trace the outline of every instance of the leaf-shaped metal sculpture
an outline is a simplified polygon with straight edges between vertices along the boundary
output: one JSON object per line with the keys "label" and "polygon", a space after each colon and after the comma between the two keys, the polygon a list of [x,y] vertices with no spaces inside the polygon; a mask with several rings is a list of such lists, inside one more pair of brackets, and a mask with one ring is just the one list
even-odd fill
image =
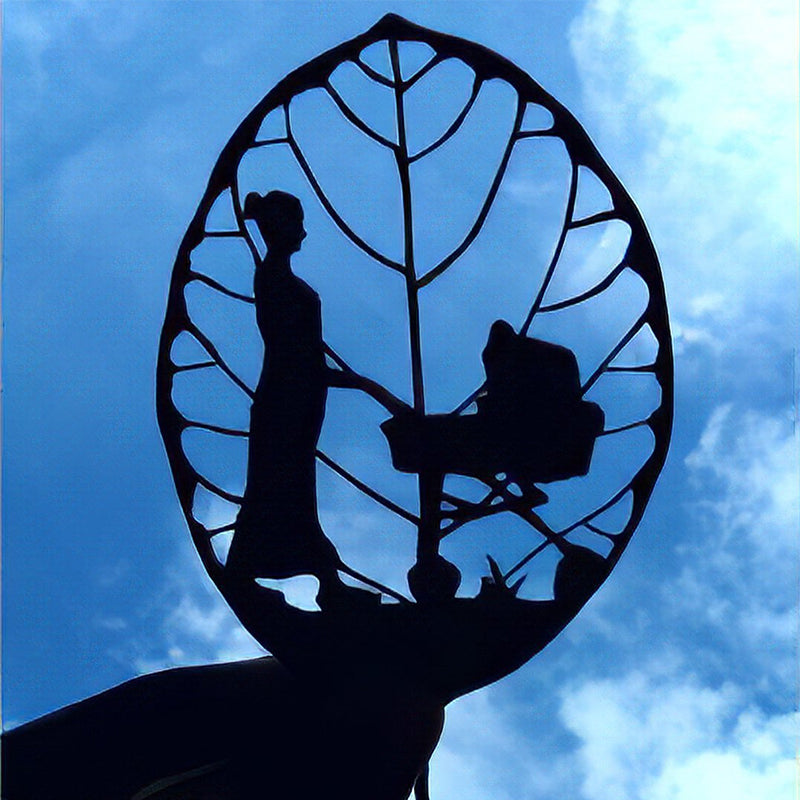
{"label": "leaf-shaped metal sculpture", "polygon": [[[421,28],[390,14],[368,31],[309,62],[283,79],[243,121],[221,154],[177,255],[158,357],[157,413],[181,505],[205,569],[249,631],[291,669],[307,675],[334,674],[347,680],[399,679],[424,685],[444,702],[507,674],[544,647],[567,624],[613,569],[640,521],[667,453],[672,419],[672,353],[664,292],[656,254],[638,210],[574,117],[521,69],[479,45]],[[321,297],[330,385],[345,387],[343,405],[357,397],[370,398],[369,410],[350,416],[358,435],[371,436],[373,464],[362,466],[341,437],[323,435],[316,457],[321,468],[417,534],[417,559],[408,576],[415,602],[399,587],[368,577],[332,555],[333,569],[382,594],[385,602],[356,602],[309,612],[294,607],[280,594],[225,566],[226,541],[235,536],[245,485],[250,406],[264,361],[254,313],[253,274],[263,262],[263,243],[244,210],[246,194],[278,189],[302,197],[309,237],[323,243],[314,257],[328,265],[307,279]],[[525,276],[501,321],[448,331],[452,340],[480,336],[486,348],[468,347],[472,368],[437,372],[431,365],[428,332],[447,329],[435,318],[453,298],[480,294],[482,276],[499,267]],[[476,597],[456,597],[459,573],[438,551],[488,521],[498,527],[522,519],[534,538],[517,557],[494,553]],[[566,165],[564,207],[545,206],[537,220],[512,219],[504,229],[498,204],[513,193],[536,191],[537,174],[525,174],[533,144],[550,147]],[[375,330],[385,331],[375,362],[407,362],[409,381],[404,387],[396,369],[356,363],[365,331],[354,310],[337,311],[332,285],[354,305],[371,293],[381,298]],[[550,598],[522,599],[522,574],[544,550],[558,552]],[[551,253],[524,247],[526,227],[551,225]],[[526,262],[505,266],[499,249],[512,240]],[[438,385],[471,381],[458,402]],[[494,221],[501,225],[497,247],[480,249]],[[362,147],[355,163],[340,162],[350,140]],[[459,281],[479,276],[474,294]],[[399,307],[405,320],[402,333],[393,316]],[[552,398],[543,401],[541,387],[550,385]],[[414,500],[407,480],[418,481]],[[480,121],[489,108],[493,125]],[[336,323],[353,328],[338,335]]]}

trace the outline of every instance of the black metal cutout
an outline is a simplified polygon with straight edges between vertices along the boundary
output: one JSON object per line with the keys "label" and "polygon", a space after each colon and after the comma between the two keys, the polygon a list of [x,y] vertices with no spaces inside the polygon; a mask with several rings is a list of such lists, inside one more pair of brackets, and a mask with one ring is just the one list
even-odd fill
{"label": "black metal cutout", "polygon": [[[203,238],[194,232],[220,192],[230,187],[239,231],[249,247],[257,271],[262,261],[247,230],[238,187],[237,166],[249,148],[287,144],[312,193],[337,228],[362,253],[405,278],[410,339],[413,402],[410,407],[383,386],[352,369],[328,344],[319,340],[324,354],[336,367],[327,367],[327,386],[367,393],[391,414],[384,427],[398,468],[419,475],[421,506],[419,515],[406,510],[329,455],[315,449],[315,458],[367,497],[420,529],[418,557],[428,564],[427,580],[439,587],[418,588],[421,607],[447,601],[459,579],[438,554],[438,542],[471,523],[509,513],[522,517],[545,538],[532,553],[559,542],[582,522],[553,532],[533,510],[549,500],[540,483],[584,472],[591,460],[591,441],[637,427],[647,427],[656,433],[656,446],[641,470],[618,494],[634,490],[635,500],[625,532],[617,535],[607,562],[610,570],[637,524],[666,450],[671,412],[671,354],[664,299],[657,262],[640,217],[623,189],[569,113],[516,67],[477,45],[425,30],[390,15],[369,32],[307,65],[282,82],[246,119],[225,150],[183,248]],[[582,398],[603,373],[653,373],[662,389],[662,403],[649,417],[604,429],[596,410],[580,466],[565,472],[552,469],[552,457],[542,457],[538,473],[527,461],[521,445],[518,456],[480,463],[495,446],[527,423],[524,414],[496,402],[495,418],[506,421],[503,435],[483,433],[483,456],[471,456],[468,446],[463,457],[474,463],[453,464],[453,449],[444,438],[433,464],[418,453],[420,435],[430,443],[430,430],[463,430],[464,423],[479,432],[501,391],[502,379],[488,380],[447,415],[426,415],[419,331],[418,293],[456,263],[480,234],[499,191],[516,144],[537,136],[561,138],[573,162],[562,225],[538,292],[514,339],[542,352],[562,352],[527,335],[538,314],[556,314],[602,294],[626,268],[632,269],[645,283],[651,297],[646,310],[581,385],[572,389],[577,409],[597,407]],[[410,168],[458,133],[487,79],[506,80],[517,91],[517,107],[509,137],[486,196],[464,239],[440,262],[418,277],[415,268]],[[349,124],[393,153],[400,181],[404,224],[405,251],[402,263],[383,256],[336,211],[301,150],[292,130],[291,105],[294,96],[311,87],[323,87]],[[475,73],[470,98],[441,136],[415,155],[406,151],[404,93],[448,57],[460,60]],[[562,301],[547,302],[547,290],[571,231],[615,219],[623,221],[632,229],[627,255],[594,286]],[[393,91],[398,134],[396,144],[368,127],[332,86],[329,79],[336,66],[347,61],[354,63],[366,77]],[[610,194],[612,208],[574,219],[579,166],[589,168]],[[614,359],[646,323],[658,341],[658,357],[649,364],[613,365]],[[478,478],[489,490],[480,503],[442,492],[442,476],[453,470]],[[408,40],[424,41],[436,54],[410,78],[403,80],[398,43]],[[212,577],[236,610],[242,601],[229,573],[206,555],[203,559]],[[165,348],[178,330],[193,330],[185,305],[177,303],[169,313],[163,343]],[[168,451],[172,453],[170,427],[169,372],[162,369],[159,410]],[[283,114],[287,136],[258,141],[255,137],[264,119],[272,111]],[[359,57],[362,50],[378,42],[387,48],[387,75],[381,74]],[[551,127],[540,130],[521,130],[526,110],[532,103],[552,115]],[[255,624],[249,612],[245,623],[260,640],[281,656],[269,633],[269,613]],[[233,383],[242,389],[241,380],[199,334],[198,340]],[[170,456],[178,484],[195,481],[186,470],[180,451]],[[174,281],[180,286],[190,276],[179,267],[184,257],[179,254]],[[269,603],[267,594],[247,601]],[[496,472],[505,472],[503,481],[493,477]],[[557,436],[552,447],[565,445]],[[519,484],[519,496],[508,487]],[[225,289],[226,296],[245,299]],[[217,425],[221,433],[235,429]],[[184,504],[191,526],[191,508]],[[530,357],[531,365],[545,357]],[[209,431],[215,423],[203,421]]]}

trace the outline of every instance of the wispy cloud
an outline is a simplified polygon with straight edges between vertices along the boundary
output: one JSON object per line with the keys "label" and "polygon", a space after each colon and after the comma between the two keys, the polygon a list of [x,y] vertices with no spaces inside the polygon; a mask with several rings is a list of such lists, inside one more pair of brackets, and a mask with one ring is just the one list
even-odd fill
{"label": "wispy cloud", "polygon": [[756,562],[785,566],[796,546],[796,528],[799,515],[797,485],[798,481],[797,436],[789,412],[782,416],[768,416],[750,411],[740,412],[728,404],[717,408],[711,416],[697,446],[686,459],[691,481],[702,499],[697,502],[698,509],[711,515],[720,526],[726,543],[734,539],[742,540]]}
{"label": "wispy cloud", "polygon": [[[755,5],[745,0],[707,0],[701,4],[687,0],[658,4],[643,0],[594,0],[572,27],[572,49],[582,78],[589,126],[612,165],[616,164],[643,211],[662,256],[680,346],[701,347],[711,356],[755,343],[744,331],[759,335],[763,346],[765,332],[785,334],[786,311],[795,309],[797,230],[797,93],[798,10],[795,3],[776,0]],[[765,310],[778,307],[784,313],[765,318]],[[732,324],[742,336],[728,337]]]}
{"label": "wispy cloud", "polygon": [[794,783],[793,751],[796,721],[793,714],[767,716],[744,700],[739,690],[729,683],[713,688],[674,667],[652,664],[618,679],[586,682],[564,694],[561,707],[562,722],[580,739],[578,762],[582,777],[582,797],[588,800],[700,800],[717,797],[732,800],[790,797]]}
{"label": "wispy cloud", "polygon": [[571,776],[575,769],[572,753],[567,752],[556,755],[526,738],[526,732],[520,720],[531,716],[529,697],[519,702],[513,707],[500,703],[495,692],[483,690],[456,701],[448,709],[444,734],[431,762],[431,796],[464,800],[511,800],[515,798],[538,798],[557,797],[569,792],[574,782]]}
{"label": "wispy cloud", "polygon": [[789,416],[768,416],[724,405],[713,411],[697,446],[685,461],[694,495],[690,508],[700,533],[693,542],[683,545],[681,554],[685,564],[678,578],[663,590],[666,604],[678,616],[699,620],[716,628],[735,648],[745,650],[741,658],[757,661],[763,681],[772,673],[787,695],[795,678],[793,646],[798,627],[798,548],[797,533],[800,529],[798,441]]}
{"label": "wispy cloud", "polygon": [[154,593],[148,606],[139,610],[137,619],[122,627],[114,620],[99,620],[98,625],[116,634],[117,643],[111,650],[112,657],[126,665],[132,671],[139,674],[172,667],[233,661],[263,656],[265,652],[246,631],[202,572],[196,557],[187,541],[162,576],[161,584]]}

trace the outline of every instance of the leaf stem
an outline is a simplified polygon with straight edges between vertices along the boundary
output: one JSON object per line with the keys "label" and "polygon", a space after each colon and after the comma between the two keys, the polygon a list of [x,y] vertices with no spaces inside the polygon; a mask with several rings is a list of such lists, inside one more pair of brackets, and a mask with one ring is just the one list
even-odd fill
{"label": "leaf stem", "polygon": [[[414,412],[421,418],[425,413],[425,402],[421,346],[419,302],[414,253],[413,210],[410,177],[410,165],[406,132],[402,76],[397,41],[390,40],[389,45],[394,87],[397,121],[398,145],[394,152],[401,186],[404,230],[404,262],[409,324],[409,338],[412,374],[413,406]],[[443,475],[421,470],[418,480],[420,499],[420,520],[418,529],[417,552],[418,563],[435,559],[439,549],[439,514]]]}
{"label": "leaf stem", "polygon": [[413,214],[410,179],[410,174],[402,83],[397,42],[392,40],[390,44],[391,63],[395,82],[395,101],[397,118],[398,144],[395,154],[402,195],[404,235],[404,272],[406,280],[412,372],[412,379],[414,410],[420,414],[425,414],[425,404],[421,352],[419,309],[416,281],[414,251]]}
{"label": "leaf stem", "polygon": [[570,183],[564,218],[560,234],[551,260],[535,300],[520,331],[523,336],[527,334],[534,317],[539,310],[546,292],[556,268],[569,231],[573,216],[577,194],[578,174],[578,165],[573,161],[570,179]]}

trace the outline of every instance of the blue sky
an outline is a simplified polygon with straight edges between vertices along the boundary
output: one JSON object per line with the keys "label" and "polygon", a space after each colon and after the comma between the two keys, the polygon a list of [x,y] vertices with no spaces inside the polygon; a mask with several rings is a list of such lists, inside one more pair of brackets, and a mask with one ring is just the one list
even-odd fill
{"label": "blue sky", "polygon": [[[670,307],[676,356],[676,419],[671,454],[643,523],[611,578],[563,635],[514,676],[454,704],[433,765],[433,797],[683,800],[790,796],[795,736],[798,532],[797,391],[797,9],[787,0],[762,3],[678,0],[661,9],[648,1],[605,2],[445,3],[4,3],[3,471],[3,708],[5,725],[16,724],[156,667],[248,657],[260,652],[212,590],[193,551],[177,504],[153,412],[155,356],[172,262],[219,152],[245,114],[289,70],[366,29],[388,11],[489,46],[523,68],[576,115],[641,209],[660,255]],[[501,226],[486,246],[503,247],[505,270],[470,292],[487,303],[452,307],[466,353],[480,350],[491,318],[517,315],[516,251]],[[383,578],[403,575],[395,556],[408,542],[374,538],[370,509],[333,502],[326,523],[346,532],[343,548]],[[332,325],[354,307],[394,330],[378,280],[355,299],[331,266],[317,275],[313,226],[297,270],[321,290]],[[551,187],[560,185],[558,155],[544,154],[538,181],[521,164],[507,192],[508,212],[535,214],[537,236],[547,239]],[[391,381],[396,357],[364,350]],[[470,563],[484,554],[465,537],[453,552]],[[431,351],[431,362],[456,356],[443,345]],[[356,464],[371,452],[366,442],[351,455]]]}

